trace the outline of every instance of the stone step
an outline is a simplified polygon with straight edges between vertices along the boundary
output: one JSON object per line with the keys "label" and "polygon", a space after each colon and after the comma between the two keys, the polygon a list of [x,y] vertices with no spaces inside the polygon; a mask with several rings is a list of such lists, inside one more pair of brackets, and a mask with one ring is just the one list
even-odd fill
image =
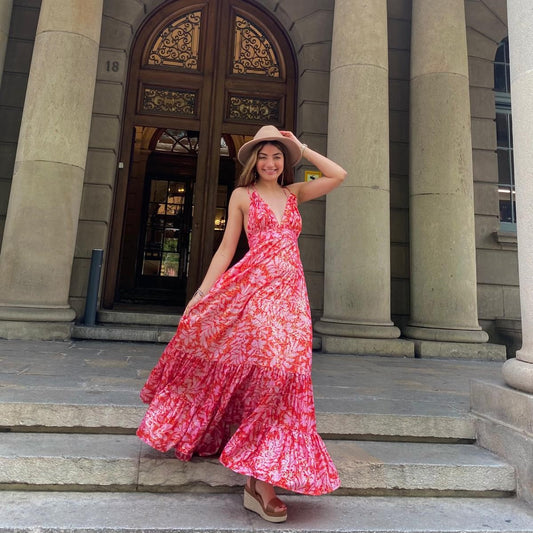
{"label": "stone step", "polygon": [[3,492],[0,501],[0,532],[34,533],[38,531],[50,533],[125,533],[139,532],[176,533],[237,533],[290,531],[296,533],[481,533],[531,533],[533,529],[533,510],[512,498],[499,499],[441,498],[337,497],[323,496],[316,498],[297,496],[284,496],[288,509],[288,521],[282,525],[270,524],[243,508],[241,494],[160,494],[138,493],[77,493]]}
{"label": "stone step", "polygon": [[181,314],[176,312],[145,312],[131,311],[109,310],[98,310],[96,318],[98,323],[106,325],[122,324],[135,325],[142,325],[165,326],[176,329],[178,323],[181,318]]}
{"label": "stone step", "polygon": [[[12,401],[1,400],[0,429],[8,429],[12,431],[26,431],[98,433],[134,433],[147,409],[138,398],[138,392],[118,391],[87,392],[69,389],[51,389],[46,391],[46,401],[42,400],[42,391],[12,390],[10,394]],[[409,441],[414,442],[473,442],[475,438],[474,419],[467,414],[448,415],[444,414],[430,414],[420,407],[418,413],[361,412],[368,406],[365,402],[360,405],[360,412],[356,412],[357,405],[350,405],[352,412],[342,412],[343,403],[317,398],[317,428],[324,438]]]}
{"label": "stone step", "polygon": [[[176,331],[176,326],[172,327],[166,327],[165,325],[139,324],[135,323],[129,324],[127,323],[123,324],[99,324],[92,326],[88,326],[80,324],[74,325],[71,331],[71,338],[75,339],[86,340],[116,341],[139,342],[167,344],[171,340]],[[313,336],[313,350],[317,350],[321,348],[321,338],[317,336]]]}
{"label": "stone step", "polygon": [[[112,310],[98,310],[96,317],[97,324],[93,326],[88,326],[81,324],[73,325],[71,336],[75,339],[121,341],[161,343],[169,343],[175,332],[182,315],[174,311],[163,312],[147,312]],[[321,338],[316,335],[313,339],[313,350],[321,349]]]}
{"label": "stone step", "polygon": [[[196,458],[186,464],[174,458],[172,452],[162,454],[152,449],[134,436],[126,435],[100,435],[21,433],[5,433],[0,435],[0,485],[5,490],[29,489],[34,490],[101,490],[182,492],[187,491],[210,492],[215,491],[224,492],[240,490],[244,478],[221,466],[216,458]],[[495,456],[473,445],[413,443],[399,443],[364,441],[328,441],[327,446],[338,468],[343,485],[338,494],[378,495],[382,494],[415,495],[498,496],[514,493],[516,486],[514,468],[506,464]]]}

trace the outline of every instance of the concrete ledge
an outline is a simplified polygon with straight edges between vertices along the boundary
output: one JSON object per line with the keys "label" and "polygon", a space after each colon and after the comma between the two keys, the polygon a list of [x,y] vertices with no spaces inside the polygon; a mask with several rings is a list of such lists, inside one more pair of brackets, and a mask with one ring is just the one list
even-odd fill
{"label": "concrete ledge", "polygon": [[515,465],[517,472],[517,488],[518,496],[533,504],[533,396],[510,388],[501,383],[490,383],[477,381],[472,383],[471,404],[473,413],[476,417],[475,424],[479,445],[488,449]]}
{"label": "concrete ledge", "polygon": [[460,359],[494,361],[506,361],[506,348],[504,345],[479,343],[442,342],[421,340],[414,340],[415,352],[417,357],[426,358]]}
{"label": "concrete ledge", "polygon": [[533,439],[533,395],[521,392],[508,386],[502,381],[494,383],[474,380],[471,384],[471,410],[474,415],[490,419],[494,421],[498,421],[516,431],[526,434],[528,437]]}
{"label": "concrete ledge", "polygon": [[414,357],[415,353],[414,348],[414,344],[411,340],[397,339],[378,339],[334,336],[326,335],[322,335],[322,352],[327,353],[362,355],[370,355],[400,357]]}

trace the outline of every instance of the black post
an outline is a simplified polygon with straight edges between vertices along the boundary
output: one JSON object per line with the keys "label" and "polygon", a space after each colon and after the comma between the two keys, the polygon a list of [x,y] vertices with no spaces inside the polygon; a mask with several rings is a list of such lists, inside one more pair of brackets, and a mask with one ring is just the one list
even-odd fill
{"label": "black post", "polygon": [[93,249],[92,252],[91,262],[86,299],[86,304],[85,308],[84,321],[85,325],[92,326],[96,325],[95,324],[98,292],[103,258],[103,249]]}

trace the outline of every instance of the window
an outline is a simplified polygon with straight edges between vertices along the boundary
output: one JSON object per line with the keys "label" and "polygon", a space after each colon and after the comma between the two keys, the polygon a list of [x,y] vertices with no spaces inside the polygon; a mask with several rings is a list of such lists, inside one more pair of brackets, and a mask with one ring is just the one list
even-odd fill
{"label": "window", "polygon": [[501,229],[506,230],[516,231],[516,211],[513,154],[512,119],[510,85],[509,50],[508,38],[504,38],[498,46],[494,64],[494,83],[496,110],[497,147],[498,165],[498,180],[499,206]]}

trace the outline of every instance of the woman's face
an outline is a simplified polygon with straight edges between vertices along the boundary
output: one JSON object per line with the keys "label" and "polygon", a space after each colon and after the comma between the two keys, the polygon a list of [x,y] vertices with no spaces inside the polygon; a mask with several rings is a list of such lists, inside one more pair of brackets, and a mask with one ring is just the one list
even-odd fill
{"label": "woman's face", "polygon": [[259,179],[267,181],[277,181],[278,177],[282,174],[284,167],[284,158],[283,153],[280,148],[272,144],[265,144],[259,151],[257,157],[256,169],[259,177]]}

